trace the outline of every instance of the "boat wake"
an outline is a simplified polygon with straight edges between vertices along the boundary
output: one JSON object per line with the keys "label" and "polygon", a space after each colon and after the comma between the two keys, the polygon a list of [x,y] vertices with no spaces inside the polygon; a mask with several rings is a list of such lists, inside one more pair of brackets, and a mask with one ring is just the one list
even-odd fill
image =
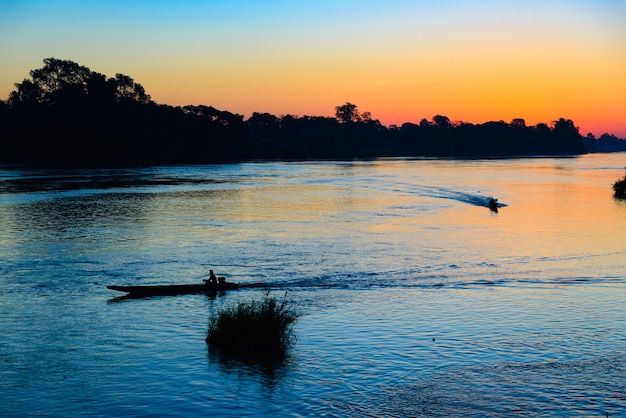
{"label": "boat wake", "polygon": [[[426,186],[422,185],[414,188],[414,193],[421,196],[442,199],[447,199],[476,206],[486,207],[490,207],[490,199],[494,196],[481,194],[480,192],[472,193],[446,188]],[[496,207],[504,207],[508,205],[498,202]]]}
{"label": "boat wake", "polygon": [[[357,186],[369,190],[373,187],[383,192],[399,193],[437,199],[446,199],[481,207],[490,207],[489,203],[491,198],[496,198],[493,195],[485,194],[480,191],[473,193],[462,190],[451,188],[421,184],[407,183],[386,183],[383,185],[375,185],[369,184]],[[498,202],[496,207],[506,207],[506,204]],[[346,184],[345,187],[355,187],[354,184]]]}

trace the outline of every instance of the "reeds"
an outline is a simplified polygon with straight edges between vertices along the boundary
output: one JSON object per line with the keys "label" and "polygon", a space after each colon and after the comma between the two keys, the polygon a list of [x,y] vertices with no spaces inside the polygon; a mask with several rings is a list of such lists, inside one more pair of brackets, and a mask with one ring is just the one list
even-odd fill
{"label": "reeds", "polygon": [[264,298],[260,301],[240,302],[235,306],[229,306],[221,310],[210,319],[206,341],[212,349],[218,349],[221,353],[258,357],[268,357],[284,355],[286,351],[295,341],[292,327],[299,315],[293,310],[293,302],[288,299],[287,292],[280,303],[266,291]]}

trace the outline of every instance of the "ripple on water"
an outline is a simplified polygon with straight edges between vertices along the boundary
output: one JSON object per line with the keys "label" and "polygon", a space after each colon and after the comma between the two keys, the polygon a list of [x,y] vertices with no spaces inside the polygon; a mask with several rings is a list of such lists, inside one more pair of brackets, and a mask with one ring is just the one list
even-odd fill
{"label": "ripple on water", "polygon": [[[0,176],[0,289],[0,411],[14,415],[191,416],[400,416],[618,415],[625,408],[624,255],[625,206],[612,200],[609,184],[623,174],[623,155],[611,154],[574,158],[520,159],[501,161],[419,161],[389,160],[293,163],[273,162],[120,171],[18,174],[26,180],[17,184],[11,172]],[[248,289],[211,300],[200,295],[106,303],[114,295],[105,285],[199,282],[210,268],[236,282],[270,282],[276,295],[290,289],[303,315],[296,327],[298,342],[282,366],[269,370],[210,355],[205,340],[208,317],[224,304],[261,297],[262,291]],[[477,203],[490,194],[509,204],[496,215]]]}
{"label": "ripple on water", "polygon": [[572,416],[577,415],[618,416],[622,413],[626,399],[626,358],[622,353],[572,362],[551,362],[532,364],[517,364],[513,363],[482,367],[456,368],[436,376],[418,381],[408,379],[400,384],[388,386],[362,408],[372,415],[406,416],[509,416],[513,415],[536,416]]}

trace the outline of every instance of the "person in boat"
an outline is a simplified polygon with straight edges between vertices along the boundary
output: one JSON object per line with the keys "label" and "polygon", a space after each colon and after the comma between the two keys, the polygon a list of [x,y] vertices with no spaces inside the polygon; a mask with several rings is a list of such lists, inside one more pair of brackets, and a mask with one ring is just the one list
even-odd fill
{"label": "person in boat", "polygon": [[498,204],[498,200],[492,197],[491,197],[489,201],[489,207],[492,208],[497,208]]}
{"label": "person in boat", "polygon": [[217,286],[217,278],[215,275],[213,270],[210,270],[209,279],[204,279],[205,284],[212,286]]}

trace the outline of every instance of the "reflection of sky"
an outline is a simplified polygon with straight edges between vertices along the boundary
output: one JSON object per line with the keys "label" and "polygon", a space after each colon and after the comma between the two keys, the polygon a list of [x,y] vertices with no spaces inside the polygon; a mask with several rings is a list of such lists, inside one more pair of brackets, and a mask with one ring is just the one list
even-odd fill
{"label": "reflection of sky", "polygon": [[256,112],[332,115],[335,106],[349,100],[387,124],[430,118],[437,113],[447,115],[453,120],[477,122],[523,117],[531,124],[549,122],[560,117],[572,118],[581,128],[582,134],[610,132],[626,137],[621,103],[626,92],[626,25],[626,3],[619,1],[541,1],[513,2],[447,0],[438,2],[392,0],[387,2],[359,1],[331,2],[327,0],[313,2],[191,1],[76,2],[39,0],[26,2],[0,1],[0,54],[3,58],[0,80],[0,98],[5,99],[13,88],[47,57],[70,59],[109,76],[119,72],[135,78],[157,102],[175,105],[203,103],[246,115]]}
{"label": "reflection of sky", "polygon": [[[386,160],[343,163],[276,163],[184,168],[176,167],[116,176],[118,181],[100,184],[98,174],[54,175],[49,180],[50,191],[41,191],[42,175],[34,191],[4,195],[0,209],[4,234],[0,240],[6,250],[19,251],[12,243],[24,244],[47,239],[72,246],[72,236],[81,236],[81,245],[118,248],[153,246],[188,257],[185,248],[196,243],[221,243],[208,249],[226,254],[248,246],[263,248],[261,254],[275,253],[270,264],[290,253],[318,254],[331,271],[351,259],[360,266],[349,270],[370,272],[391,269],[400,280],[436,276],[443,267],[454,280],[481,280],[485,263],[503,266],[504,279],[535,277],[537,268],[548,278],[593,275],[591,266],[604,265],[598,271],[619,270],[623,244],[620,236],[613,233],[624,206],[612,199],[610,185],[623,174],[619,154],[567,159],[547,159],[457,161],[449,160],[423,161]],[[491,214],[485,205],[490,195],[497,197],[504,206],[499,214]],[[450,271],[439,259],[449,252],[457,256],[454,262],[460,269]],[[300,259],[296,268],[310,268]],[[411,259],[418,253],[419,263]],[[85,189],[75,190],[82,183]]]}
{"label": "reflection of sky", "polygon": [[[181,413],[181,400],[188,415],[232,413],[234,396],[242,413],[262,415],[354,415],[355,410],[382,416],[410,415],[427,400],[437,415],[446,407],[467,408],[445,411],[447,416],[470,415],[479,409],[515,407],[539,416],[547,408],[577,414],[586,404],[590,413],[624,410],[624,397],[615,397],[615,388],[624,388],[624,264],[625,203],[612,199],[610,184],[623,174],[623,154],[595,154],[582,157],[490,160],[383,160],[346,162],[242,164],[155,169],[102,189],[91,188],[94,175],[51,176],[56,191],[33,191],[37,199],[0,198],[0,333],[3,337],[0,353],[0,409],[17,416],[50,413],[72,416],[86,410],[98,415],[175,415]],[[297,326],[298,342],[285,374],[276,375],[277,382],[244,366],[229,367],[210,356],[204,342],[208,316],[221,306],[263,296],[261,291],[249,290],[214,300],[195,296],[137,300],[108,305],[108,284],[199,282],[210,267],[234,281],[296,282],[293,294],[303,315]],[[465,197],[493,195],[508,205],[496,215],[467,201]],[[162,178],[180,179],[180,184],[162,184]],[[231,179],[222,184],[202,180]],[[0,172],[0,182],[12,174]],[[71,189],[82,182],[87,189]]]}

